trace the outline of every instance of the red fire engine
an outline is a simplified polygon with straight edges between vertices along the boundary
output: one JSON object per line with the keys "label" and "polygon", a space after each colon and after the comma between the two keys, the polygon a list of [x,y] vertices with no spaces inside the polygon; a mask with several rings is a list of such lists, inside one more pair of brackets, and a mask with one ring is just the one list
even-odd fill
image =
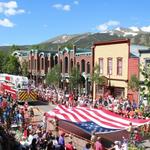
{"label": "red fire engine", "polygon": [[8,94],[10,94],[12,99],[14,100],[23,101],[21,102],[28,101],[36,101],[37,99],[37,92],[34,90],[35,88],[29,84],[29,81],[27,77],[14,75],[6,74],[0,74],[0,94],[4,95],[4,96]]}

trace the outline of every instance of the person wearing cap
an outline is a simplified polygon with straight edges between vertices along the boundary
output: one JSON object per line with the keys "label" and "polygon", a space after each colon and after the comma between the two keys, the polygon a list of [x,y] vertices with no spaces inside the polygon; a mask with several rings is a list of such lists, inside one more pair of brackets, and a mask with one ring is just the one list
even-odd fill
{"label": "person wearing cap", "polygon": [[101,137],[97,137],[97,139],[95,143],[94,144],[94,150],[103,150],[103,147],[101,141]]}

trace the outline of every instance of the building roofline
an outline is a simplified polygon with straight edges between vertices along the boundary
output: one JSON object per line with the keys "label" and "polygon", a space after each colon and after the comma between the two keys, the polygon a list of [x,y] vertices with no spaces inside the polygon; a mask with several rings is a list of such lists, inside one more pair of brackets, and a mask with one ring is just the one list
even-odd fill
{"label": "building roofline", "polygon": [[138,56],[130,52],[130,58],[140,58]]}
{"label": "building roofline", "polygon": [[100,42],[96,42],[93,44],[94,46],[103,45],[108,45],[117,44],[126,43],[130,43],[130,39],[115,39],[117,40],[108,41]]}
{"label": "building roofline", "polygon": [[150,53],[150,49],[142,49],[138,51],[140,52],[138,53]]}

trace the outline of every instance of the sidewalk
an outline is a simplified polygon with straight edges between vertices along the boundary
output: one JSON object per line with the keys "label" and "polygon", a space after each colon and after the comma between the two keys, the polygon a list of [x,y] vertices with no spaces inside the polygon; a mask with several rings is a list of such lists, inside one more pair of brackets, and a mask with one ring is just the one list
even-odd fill
{"label": "sidewalk", "polygon": [[43,118],[44,112],[37,107],[33,107],[34,114],[34,118],[33,116],[32,119],[31,123],[34,125],[40,124],[43,120]]}
{"label": "sidewalk", "polygon": [[148,140],[144,140],[142,145],[144,145],[145,149],[146,150],[150,150],[150,139]]}

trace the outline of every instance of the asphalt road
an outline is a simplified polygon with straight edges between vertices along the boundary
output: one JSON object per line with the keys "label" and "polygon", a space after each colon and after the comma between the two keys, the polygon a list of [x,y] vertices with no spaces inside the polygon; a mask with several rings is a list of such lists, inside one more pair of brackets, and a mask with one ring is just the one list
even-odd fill
{"label": "asphalt road", "polygon": [[30,101],[29,106],[32,106],[34,108],[39,108],[41,111],[46,112],[51,110],[55,108],[56,106],[57,105],[49,104],[46,102],[41,101],[37,101],[35,102],[31,102]]}

